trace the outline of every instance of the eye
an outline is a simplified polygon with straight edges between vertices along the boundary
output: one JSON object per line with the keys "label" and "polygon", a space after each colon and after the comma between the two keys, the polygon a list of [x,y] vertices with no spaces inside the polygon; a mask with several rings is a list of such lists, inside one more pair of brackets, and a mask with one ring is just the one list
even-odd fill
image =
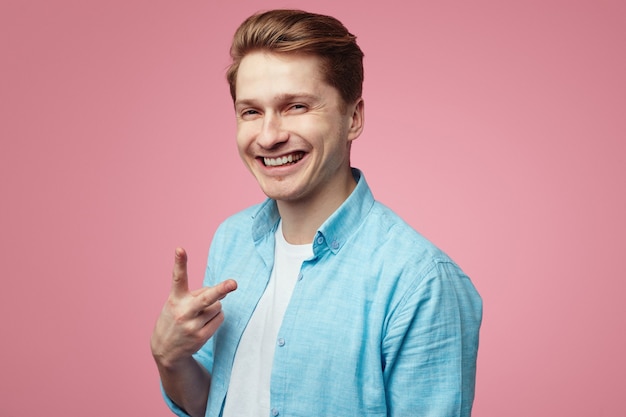
{"label": "eye", "polygon": [[296,103],[289,106],[288,111],[290,112],[301,113],[305,111],[307,109],[306,105],[300,103]]}
{"label": "eye", "polygon": [[257,110],[253,109],[244,109],[239,112],[241,118],[245,120],[248,120],[253,118],[260,114]]}

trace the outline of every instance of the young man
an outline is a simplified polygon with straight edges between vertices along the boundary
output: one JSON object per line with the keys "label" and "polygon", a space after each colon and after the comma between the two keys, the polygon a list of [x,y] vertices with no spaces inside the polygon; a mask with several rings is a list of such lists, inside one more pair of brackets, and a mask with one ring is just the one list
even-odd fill
{"label": "young man", "polygon": [[237,118],[237,143],[240,155],[269,199],[229,218],[217,229],[210,251],[204,288],[190,292],[187,286],[186,255],[182,248],[176,251],[172,290],[154,329],[151,346],[159,370],[166,401],[175,414],[197,416],[469,416],[473,402],[479,327],[482,313],[481,300],[467,276],[452,261],[387,208],[375,201],[362,173],[350,166],[350,146],[362,133],[364,119],[362,54],[354,38],[336,18],[297,11],[278,10],[250,16],[236,32],[231,50],[233,63],[227,74]]}

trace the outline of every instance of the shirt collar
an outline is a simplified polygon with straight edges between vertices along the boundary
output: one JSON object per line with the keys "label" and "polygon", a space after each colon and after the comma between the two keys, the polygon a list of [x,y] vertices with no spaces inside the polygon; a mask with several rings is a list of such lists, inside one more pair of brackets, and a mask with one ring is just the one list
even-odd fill
{"label": "shirt collar", "polygon": [[[335,254],[340,250],[350,237],[357,229],[374,204],[374,198],[362,172],[356,168],[352,168],[352,173],[357,183],[355,188],[350,195],[342,204],[319,228],[313,240],[313,250],[316,257],[328,249]],[[255,243],[259,243],[267,234],[275,232],[277,226],[280,219],[276,201],[268,198],[259,207],[253,216],[252,236]]]}

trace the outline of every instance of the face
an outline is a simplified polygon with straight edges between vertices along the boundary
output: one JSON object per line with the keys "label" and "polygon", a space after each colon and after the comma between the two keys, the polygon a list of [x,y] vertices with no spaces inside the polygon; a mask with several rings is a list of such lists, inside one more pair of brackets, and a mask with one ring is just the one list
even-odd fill
{"label": "face", "polygon": [[315,200],[333,198],[338,193],[345,193],[346,184],[353,182],[349,159],[350,143],[361,134],[363,119],[363,100],[346,105],[337,90],[324,82],[318,57],[306,55],[254,52],[245,56],[240,63],[236,81],[237,144],[241,158],[255,177],[266,195],[281,202],[304,202],[311,203]]}

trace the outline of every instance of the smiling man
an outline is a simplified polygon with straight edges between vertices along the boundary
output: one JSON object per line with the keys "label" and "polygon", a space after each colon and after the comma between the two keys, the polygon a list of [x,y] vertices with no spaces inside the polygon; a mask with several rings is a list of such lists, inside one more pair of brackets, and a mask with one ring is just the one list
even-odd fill
{"label": "smiling man", "polygon": [[364,116],[362,52],[347,29],[333,17],[290,10],[276,10],[251,16],[237,29],[231,49],[233,62],[227,74],[237,120],[237,145],[241,157],[269,199],[227,219],[216,231],[209,255],[204,288],[190,292],[187,286],[186,255],[183,249],[176,250],[171,293],[157,321],[150,343],[160,373],[165,400],[175,414],[185,416],[470,416],[473,403],[479,330],[482,314],[482,301],[469,279],[454,262],[373,197],[362,172],[350,165],[350,147],[363,131]]}

